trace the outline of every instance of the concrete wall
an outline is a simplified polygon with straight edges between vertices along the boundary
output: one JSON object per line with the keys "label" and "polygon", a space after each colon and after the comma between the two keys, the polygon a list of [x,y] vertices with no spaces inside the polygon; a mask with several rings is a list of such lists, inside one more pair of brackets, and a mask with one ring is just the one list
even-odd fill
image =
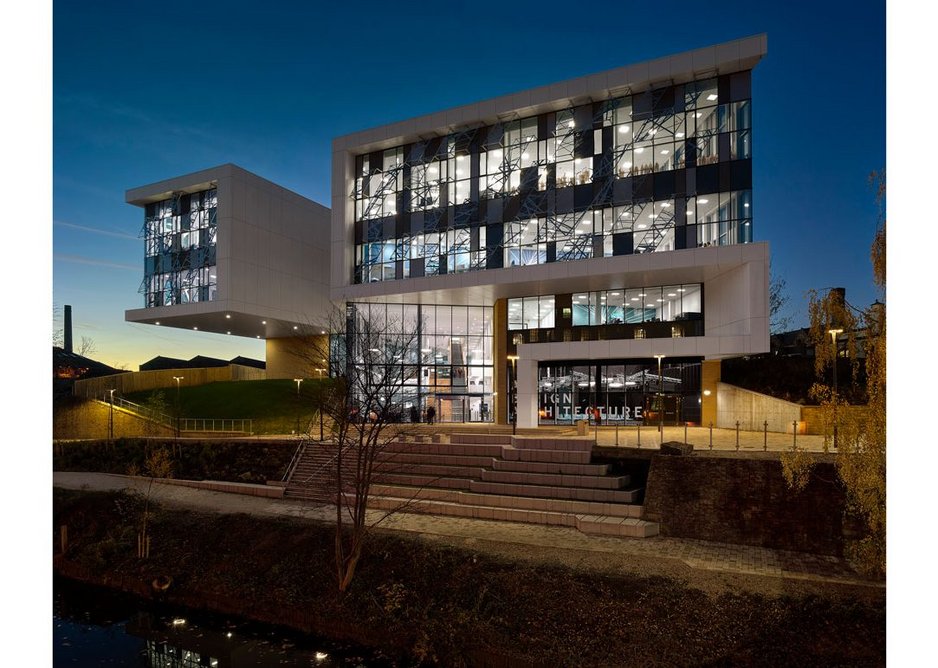
{"label": "concrete wall", "polygon": [[185,377],[180,383],[185,386],[201,385],[214,382],[257,380],[266,380],[266,370],[239,365],[229,365],[224,367],[203,368],[193,369],[189,368],[131,372],[76,381],[73,390],[73,396],[86,398],[103,399],[110,389],[115,389],[119,395],[160,388],[175,389],[176,384],[172,377],[177,376]]}
{"label": "concrete wall", "polygon": [[219,266],[219,277],[226,276],[227,292],[222,298],[227,299],[231,310],[247,313],[255,313],[286,321],[324,325],[332,308],[328,299],[330,210],[295,193],[244,170],[235,167],[225,189],[219,181],[219,218],[225,213],[225,226],[219,225],[219,256],[223,245],[229,245],[228,267]]}
{"label": "concrete wall", "polygon": [[[107,439],[109,431],[110,406],[99,401],[75,401],[62,405],[55,405],[53,412],[53,439]],[[114,438],[169,437],[173,435],[172,429],[149,421],[115,407],[113,415],[114,423]]]}
{"label": "concrete wall", "polygon": [[271,379],[315,378],[328,375],[328,357],[320,358],[319,353],[328,353],[328,335],[324,335],[307,337],[269,338],[266,342],[266,378]]}
{"label": "concrete wall", "polygon": [[652,456],[644,504],[644,519],[660,522],[661,535],[835,555],[843,554],[845,499],[838,486],[825,481],[837,479],[832,463],[820,464],[804,491],[796,494],[789,489],[782,475],[780,462],[776,459],[747,459],[727,457],[710,457],[695,453],[690,457]]}
{"label": "concrete wall", "polygon": [[766,395],[754,392],[718,381],[717,386],[717,417],[716,426],[720,428],[735,429],[737,419],[741,430],[762,431],[764,422],[768,420],[768,431],[784,433],[791,433],[793,421],[801,422],[802,418],[802,406]]}

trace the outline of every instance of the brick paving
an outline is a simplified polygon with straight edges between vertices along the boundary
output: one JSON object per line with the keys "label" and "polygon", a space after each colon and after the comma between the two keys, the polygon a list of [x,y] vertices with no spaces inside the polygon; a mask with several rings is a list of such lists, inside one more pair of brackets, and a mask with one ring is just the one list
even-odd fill
{"label": "brick paving", "polygon": [[[883,583],[872,583],[857,575],[843,560],[833,557],[780,550],[667,537],[627,538],[586,535],[572,528],[408,513],[398,513],[384,519],[383,513],[370,510],[368,520],[390,530],[440,536],[464,538],[560,549],[631,555],[679,561],[694,569],[832,583],[855,584],[884,587]],[[334,507],[306,502],[218,492],[175,485],[154,483],[151,498],[168,505],[182,506],[209,512],[240,513],[272,517],[283,516],[330,523],[334,520]],[[149,480],[109,474],[54,472],[53,486],[72,489],[105,490],[134,489],[145,491]]]}

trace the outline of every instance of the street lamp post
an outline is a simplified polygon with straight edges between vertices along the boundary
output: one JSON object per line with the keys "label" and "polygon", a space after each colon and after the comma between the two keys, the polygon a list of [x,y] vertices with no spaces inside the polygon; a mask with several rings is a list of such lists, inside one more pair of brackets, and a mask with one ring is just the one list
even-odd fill
{"label": "street lamp post", "polygon": [[663,416],[664,412],[663,395],[662,359],[666,356],[662,354],[653,355],[657,359],[658,365],[659,389],[658,397],[659,399],[659,404],[658,408],[659,412],[659,445],[663,445]]}
{"label": "street lamp post", "polygon": [[180,414],[181,410],[180,395],[180,381],[185,378],[182,376],[173,376],[173,379],[176,383],[176,411],[175,427],[176,437],[178,438],[180,434]]}
{"label": "street lamp post", "polygon": [[839,354],[837,342],[837,336],[843,332],[843,329],[829,329],[828,332],[832,338],[832,343],[834,351],[833,370],[833,390],[834,412],[833,441],[833,446],[836,450],[838,446],[838,421],[837,417],[838,407],[838,392],[837,365]]}
{"label": "street lamp post", "polygon": [[108,428],[109,435],[109,443],[113,442],[114,434],[113,411],[114,399],[114,395],[115,389],[109,389],[109,430]]}
{"label": "street lamp post", "polygon": [[300,387],[303,380],[302,378],[294,378],[293,380],[297,385],[297,396],[299,399],[300,391]]}

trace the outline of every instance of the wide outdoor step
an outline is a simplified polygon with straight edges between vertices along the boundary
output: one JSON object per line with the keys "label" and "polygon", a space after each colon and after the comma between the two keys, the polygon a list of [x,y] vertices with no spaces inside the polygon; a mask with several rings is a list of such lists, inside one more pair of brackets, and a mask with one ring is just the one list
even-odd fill
{"label": "wide outdoor step", "polygon": [[555,486],[568,487],[578,487],[596,489],[621,489],[629,483],[629,476],[602,476],[572,475],[490,470],[481,470],[481,477],[482,481],[523,485]]}
{"label": "wide outdoor step", "polygon": [[517,437],[512,437],[512,444],[516,449],[533,450],[553,450],[587,452],[591,452],[596,442],[592,439],[558,438]]}
{"label": "wide outdoor step", "polygon": [[476,434],[454,433],[449,435],[451,444],[488,444],[511,445],[512,441],[512,434]]}
{"label": "wide outdoor step", "polygon": [[604,516],[586,515],[577,517],[577,527],[581,532],[592,535],[623,536],[642,538],[658,535],[660,528],[658,523],[632,518],[620,518]]}
{"label": "wide outdoor step", "polygon": [[456,455],[451,454],[437,455],[396,452],[384,452],[379,454],[377,459],[382,462],[394,462],[404,464],[410,463],[460,466],[491,467],[500,460],[490,456]]}
{"label": "wide outdoor step", "polygon": [[438,477],[457,477],[482,479],[484,469],[480,467],[464,466],[451,466],[432,464],[424,464],[412,462],[405,463],[399,462],[376,462],[374,468],[376,473],[383,476],[389,473],[408,475],[418,475]]}
{"label": "wide outdoor step", "polygon": [[502,446],[478,444],[473,445],[463,444],[404,443],[398,442],[390,442],[382,450],[387,453],[395,452],[409,454],[446,455],[469,456],[479,456],[498,457],[502,456]]}
{"label": "wide outdoor step", "polygon": [[469,487],[470,492],[520,496],[536,496],[546,498],[563,499],[615,503],[634,503],[638,495],[636,490],[587,489],[574,487],[545,486],[500,483],[480,481],[472,481]]}
{"label": "wide outdoor step", "polygon": [[370,507],[380,510],[400,510],[407,512],[430,514],[486,520],[519,522],[552,526],[563,526],[574,527],[586,534],[610,536],[642,538],[657,535],[659,531],[658,524],[634,518],[610,517],[569,513],[468,505],[443,501],[417,499],[402,505],[402,499],[378,496],[372,496],[369,502]]}
{"label": "wide outdoor step", "polygon": [[377,495],[403,499],[411,499],[416,498],[474,505],[531,510],[640,518],[642,507],[634,504],[606,503],[533,497],[484,494],[463,491],[431,488],[421,488],[393,485],[372,485],[372,492]]}
{"label": "wide outdoor step", "polygon": [[609,466],[604,464],[575,464],[560,462],[546,462],[524,461],[519,460],[513,461],[494,459],[490,467],[497,471],[511,471],[541,473],[557,473],[571,475],[604,475],[608,473]]}
{"label": "wide outdoor step", "polygon": [[582,464],[586,464],[590,463],[591,453],[586,451],[537,450],[529,449],[524,449],[504,448],[501,455],[503,459],[510,461],[527,461]]}
{"label": "wide outdoor step", "polygon": [[446,477],[410,474],[398,474],[380,473],[378,481],[389,484],[397,484],[414,486],[419,487],[431,487],[455,489],[469,489],[472,482],[469,478],[453,477]]}

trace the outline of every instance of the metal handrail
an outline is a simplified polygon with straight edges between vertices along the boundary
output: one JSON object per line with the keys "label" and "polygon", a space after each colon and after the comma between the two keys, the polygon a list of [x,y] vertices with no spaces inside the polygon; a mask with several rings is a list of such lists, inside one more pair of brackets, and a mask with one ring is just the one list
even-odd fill
{"label": "metal handrail", "polygon": [[[253,419],[245,418],[175,418],[171,416],[125,399],[116,395],[112,400],[114,405],[136,414],[174,429],[178,426],[179,431],[200,432],[232,432],[253,434]],[[111,397],[105,396],[104,403],[110,404]]]}
{"label": "metal handrail", "polygon": [[297,447],[282,479],[282,482],[288,482],[302,458],[302,457],[305,452],[306,444],[306,440],[301,440]]}

